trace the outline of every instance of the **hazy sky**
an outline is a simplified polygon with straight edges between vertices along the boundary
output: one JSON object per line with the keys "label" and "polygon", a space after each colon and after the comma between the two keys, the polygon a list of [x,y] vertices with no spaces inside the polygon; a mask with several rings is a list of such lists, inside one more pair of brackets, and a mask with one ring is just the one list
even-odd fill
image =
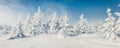
{"label": "hazy sky", "polygon": [[[40,6],[43,12],[45,12],[47,16],[51,13],[56,12],[57,12],[58,16],[64,15],[64,13],[68,13],[71,23],[74,23],[78,21],[79,19],[80,14],[82,13],[86,16],[84,17],[87,18],[89,22],[97,22],[103,20],[107,17],[105,12],[106,12],[107,7],[111,8],[113,13],[117,11],[120,12],[120,7],[117,5],[120,4],[120,0],[0,0],[0,24],[12,24],[10,25],[16,24],[17,20],[17,16],[18,18],[19,14],[22,14],[22,17],[25,18],[26,18],[26,17],[29,12],[32,16],[36,11],[38,6]],[[115,16],[114,16],[114,17],[118,18]]]}

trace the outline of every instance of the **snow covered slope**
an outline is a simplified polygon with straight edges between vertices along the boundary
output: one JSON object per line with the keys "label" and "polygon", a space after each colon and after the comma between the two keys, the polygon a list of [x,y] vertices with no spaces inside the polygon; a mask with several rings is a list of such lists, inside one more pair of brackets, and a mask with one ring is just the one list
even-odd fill
{"label": "snow covered slope", "polygon": [[49,35],[45,34],[36,36],[34,37],[26,38],[11,40],[0,40],[0,48],[120,48],[120,42],[118,41],[110,41],[103,39],[102,38],[100,33],[96,33],[92,34],[82,34],[78,36],[72,37],[59,38],[58,36],[54,35]]}

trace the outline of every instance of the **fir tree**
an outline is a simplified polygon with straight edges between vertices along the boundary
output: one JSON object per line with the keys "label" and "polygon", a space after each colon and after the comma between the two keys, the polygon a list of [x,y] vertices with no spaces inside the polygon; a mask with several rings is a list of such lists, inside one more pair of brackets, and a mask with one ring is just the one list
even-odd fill
{"label": "fir tree", "polygon": [[32,31],[31,28],[32,30],[31,25],[32,25],[31,20],[30,14],[28,14],[26,20],[24,24],[24,28],[23,26],[24,30],[25,33],[23,33],[27,36],[29,36],[31,31]]}
{"label": "fir tree", "polygon": [[79,35],[79,33],[83,33],[87,32],[88,27],[87,24],[87,20],[88,19],[84,18],[84,14],[81,14],[80,19],[77,23],[76,27],[76,31]]}
{"label": "fir tree", "polygon": [[18,23],[15,29],[15,33],[14,36],[9,38],[10,40],[13,39],[17,39],[26,37],[24,34],[22,25],[21,21],[21,17],[22,16],[18,17]]}
{"label": "fir tree", "polygon": [[48,24],[49,28],[48,33],[52,34],[56,34],[57,32],[57,25],[58,19],[57,21],[57,16],[56,11],[52,16],[52,18],[50,18]]}
{"label": "fir tree", "polygon": [[115,23],[115,19],[112,15],[110,7],[109,9],[108,7],[106,12],[108,16],[104,21],[105,23],[104,22],[105,32],[104,30],[105,34],[104,35],[105,39],[110,40],[115,40],[117,36],[115,32],[115,27],[114,29]]}
{"label": "fir tree", "polygon": [[34,15],[31,21],[32,25],[31,26],[31,36],[38,35],[36,34],[44,33],[42,20],[43,13],[41,11],[39,6],[38,9],[38,10]]}
{"label": "fir tree", "polygon": [[60,21],[59,19],[60,25],[59,26],[60,28],[58,36],[61,37],[66,37],[67,35],[67,29],[69,25],[69,22],[68,24],[69,20],[67,14],[63,15],[65,16],[60,17]]}

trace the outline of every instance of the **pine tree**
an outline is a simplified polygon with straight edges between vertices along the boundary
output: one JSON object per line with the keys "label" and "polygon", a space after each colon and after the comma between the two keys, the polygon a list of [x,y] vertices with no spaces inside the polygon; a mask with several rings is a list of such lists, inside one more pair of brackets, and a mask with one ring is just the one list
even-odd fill
{"label": "pine tree", "polygon": [[23,32],[23,29],[21,21],[21,17],[22,16],[18,17],[18,23],[15,29],[15,35],[14,36],[9,38],[9,40],[13,39],[17,39],[26,37]]}
{"label": "pine tree", "polygon": [[87,32],[88,27],[87,24],[87,20],[88,19],[84,18],[84,14],[81,14],[80,18],[80,22],[79,20],[76,26],[76,31],[79,35],[79,33],[83,33]]}
{"label": "pine tree", "polygon": [[115,40],[117,36],[115,32],[115,27],[114,29],[115,23],[115,19],[112,15],[110,7],[109,9],[108,7],[106,12],[108,16],[104,21],[105,23],[104,22],[105,32],[104,30],[105,34],[105,36],[104,34],[105,39],[110,40]]}
{"label": "pine tree", "polygon": [[58,32],[58,37],[66,37],[67,35],[67,30],[69,25],[68,21],[69,21],[67,14],[63,15],[65,16],[60,17],[59,24],[60,22],[59,28],[60,26],[59,34]]}
{"label": "pine tree", "polygon": [[32,26],[30,14],[28,14],[24,25],[24,32],[26,33],[23,33],[27,36],[29,36],[31,31],[31,24]]}
{"label": "pine tree", "polygon": [[[120,13],[119,12],[115,12],[115,15],[119,17],[116,22],[115,25],[114,30],[115,28],[115,34],[119,33],[120,31]],[[116,39],[119,39],[117,35]]]}
{"label": "pine tree", "polygon": [[53,17],[49,19],[48,24],[49,28],[48,33],[52,34],[56,34],[57,32],[57,21],[58,23],[56,12],[51,16]]}
{"label": "pine tree", "polygon": [[34,15],[31,21],[32,25],[31,26],[31,36],[38,35],[36,34],[44,33],[42,20],[43,13],[41,11],[39,6],[38,9],[38,10]]}

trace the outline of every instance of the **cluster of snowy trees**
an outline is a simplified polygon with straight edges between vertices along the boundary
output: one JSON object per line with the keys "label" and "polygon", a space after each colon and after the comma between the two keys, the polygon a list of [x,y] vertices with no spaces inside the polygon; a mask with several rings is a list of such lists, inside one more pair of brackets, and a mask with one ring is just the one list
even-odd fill
{"label": "cluster of snowy trees", "polygon": [[77,26],[72,26],[74,25],[69,24],[69,19],[67,14],[65,14],[62,16],[58,17],[56,12],[53,13],[46,23],[44,22],[43,17],[45,14],[45,12],[44,14],[40,8],[39,6],[38,9],[36,13],[32,16],[31,17],[28,13],[27,20],[26,18],[25,22],[21,22],[20,16],[18,19],[18,23],[14,28],[14,33],[10,38],[10,39],[14,39],[18,38],[16,39],[27,37],[33,36],[41,34],[56,34],[64,37],[69,36],[75,36],[81,33],[84,33],[88,31],[87,21],[86,17],[85,19],[83,13],[80,17],[80,21],[78,21]]}
{"label": "cluster of snowy trees", "polygon": [[10,26],[5,25],[1,25],[0,28],[0,35],[6,35],[13,31],[13,28]]}
{"label": "cluster of snowy trees", "polygon": [[12,31],[12,34],[9,39],[16,39],[23,38],[27,37],[34,36],[41,34],[56,34],[64,37],[69,36],[76,36],[80,34],[91,32],[101,32],[105,33],[103,34],[105,39],[115,40],[120,37],[118,35],[118,34],[120,31],[120,14],[119,12],[115,12],[115,15],[119,17],[118,19],[114,18],[111,12],[111,9],[109,8],[108,7],[106,12],[108,17],[101,23],[101,22],[93,26],[90,26],[87,21],[87,18],[84,18],[84,14],[81,14],[80,18],[79,16],[79,21],[75,24],[77,25],[73,25],[69,24],[69,19],[67,14],[65,14],[62,16],[58,17],[56,12],[54,12],[50,18],[49,18],[47,22],[44,22],[43,17],[44,15],[45,17],[45,13],[43,12],[42,11],[40,8],[39,6],[38,9],[36,13],[32,16],[31,17],[29,13],[25,21],[23,23],[20,18],[19,16],[18,21],[18,22],[16,26],[15,27],[9,26],[0,27],[0,33],[5,34],[10,34]]}
{"label": "cluster of snowy trees", "polygon": [[117,18],[116,18],[112,15],[110,7],[109,9],[108,7],[106,12],[108,17],[102,22],[103,23],[98,24],[97,29],[98,32],[103,32],[104,34],[104,38],[108,40],[115,40],[119,39],[119,37],[118,33],[120,33],[120,13],[119,12],[115,12],[115,15],[119,17]]}

